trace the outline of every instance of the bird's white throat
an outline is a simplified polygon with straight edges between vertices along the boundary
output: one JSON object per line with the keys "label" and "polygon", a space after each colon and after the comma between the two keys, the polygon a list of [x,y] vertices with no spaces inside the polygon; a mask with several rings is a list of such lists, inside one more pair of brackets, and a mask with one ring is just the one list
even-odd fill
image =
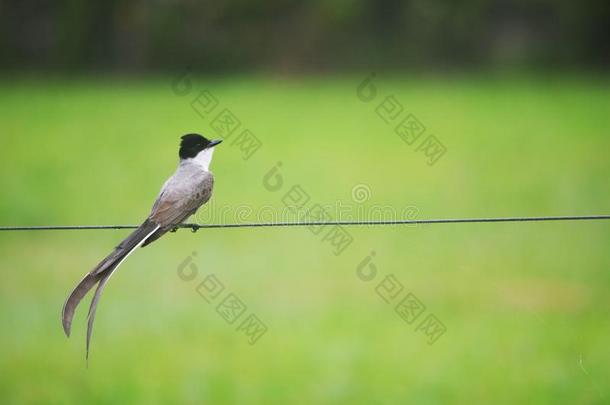
{"label": "bird's white throat", "polygon": [[209,171],[209,167],[211,163],[214,150],[213,146],[212,148],[206,149],[202,151],[195,157],[191,159],[189,159],[192,163],[200,167],[205,171]]}

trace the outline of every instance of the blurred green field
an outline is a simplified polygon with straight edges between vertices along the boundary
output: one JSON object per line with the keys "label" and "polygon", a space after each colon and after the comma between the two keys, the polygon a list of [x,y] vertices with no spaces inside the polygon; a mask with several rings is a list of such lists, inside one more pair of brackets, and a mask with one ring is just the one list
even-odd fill
{"label": "blurred green field", "polygon": [[[400,403],[607,403],[610,399],[610,222],[446,225],[348,229],[355,241],[338,257],[322,239],[303,228],[182,230],[131,256],[109,284],[99,306],[89,369],[84,362],[87,299],[75,318],[73,336],[66,340],[60,325],[60,308],[73,285],[125,235],[127,231],[0,233],[0,264],[0,403]],[[365,104],[355,96],[361,76],[298,79],[253,77],[193,78],[190,95],[174,95],[170,79],[26,79],[0,82],[1,183],[0,225],[137,223],[145,217],[162,183],[175,169],[179,136],[190,131],[214,136],[210,121],[196,114],[189,104],[199,91],[207,88],[261,140],[264,146],[246,162],[230,139],[218,148],[212,167],[216,177],[213,210],[204,209],[200,217],[213,222],[237,222],[228,211],[247,205],[252,209],[242,220],[256,220],[261,207],[283,209],[282,197],[291,185],[301,185],[316,203],[349,205],[362,211],[378,205],[418,208],[417,218],[595,214],[610,213],[610,82],[579,77],[405,77],[377,75],[377,100]],[[423,154],[406,145],[375,113],[376,104],[389,94],[394,96],[446,145],[448,152],[435,166],[428,166]],[[196,285],[212,272],[268,326],[268,332],[253,346],[196,293]],[[374,289],[390,273],[418,298],[448,329],[436,343],[429,345],[424,334],[404,322]],[[279,193],[266,190],[262,177],[280,160],[285,186]],[[355,267],[373,251],[378,274],[371,283],[358,279]],[[193,251],[199,272],[195,281],[182,281],[176,269]],[[352,188],[362,184],[370,189],[370,198],[361,206],[352,202]]]}

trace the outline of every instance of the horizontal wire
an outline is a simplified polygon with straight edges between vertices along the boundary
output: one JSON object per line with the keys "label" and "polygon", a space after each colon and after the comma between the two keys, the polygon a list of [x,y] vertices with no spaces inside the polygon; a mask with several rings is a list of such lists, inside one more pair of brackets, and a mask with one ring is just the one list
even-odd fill
{"label": "horizontal wire", "polygon": [[[587,216],[559,216],[525,217],[485,218],[465,218],[443,219],[399,220],[357,221],[321,221],[299,222],[272,222],[252,223],[230,224],[181,224],[176,226],[174,230],[187,228],[195,231],[203,228],[207,229],[212,228],[244,228],[267,227],[283,227],[316,226],[334,225],[341,226],[379,226],[427,224],[484,223],[515,222],[538,222],[561,221],[606,220],[610,220],[610,215],[591,215]],[[77,225],[75,226],[4,226],[0,227],[0,231],[34,231],[57,230],[76,230],[137,229],[138,225]]]}

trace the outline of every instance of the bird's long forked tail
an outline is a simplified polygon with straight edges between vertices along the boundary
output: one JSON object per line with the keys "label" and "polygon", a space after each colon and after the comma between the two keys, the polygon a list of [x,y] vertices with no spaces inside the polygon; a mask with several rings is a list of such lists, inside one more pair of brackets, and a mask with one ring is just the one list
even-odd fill
{"label": "bird's long forked tail", "polygon": [[144,243],[148,237],[158,230],[161,227],[148,219],[142,225],[125,239],[119,246],[82,279],[75,288],[67,299],[62,310],[62,322],[65,334],[69,337],[71,332],[71,326],[75,311],[80,302],[88,292],[97,284],[98,285],[90,305],[88,316],[88,322],[86,346],[86,354],[87,360],[89,355],[89,349],[96,309],[101,295],[104,289],[106,284],[114,272],[133,251]]}

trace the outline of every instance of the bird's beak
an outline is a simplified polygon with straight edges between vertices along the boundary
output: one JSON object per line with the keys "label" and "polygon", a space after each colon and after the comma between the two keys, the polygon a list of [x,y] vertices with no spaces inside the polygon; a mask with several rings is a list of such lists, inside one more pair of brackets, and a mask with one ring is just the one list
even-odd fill
{"label": "bird's beak", "polygon": [[211,148],[221,143],[223,141],[219,139],[216,140],[213,140],[209,142],[208,148]]}

